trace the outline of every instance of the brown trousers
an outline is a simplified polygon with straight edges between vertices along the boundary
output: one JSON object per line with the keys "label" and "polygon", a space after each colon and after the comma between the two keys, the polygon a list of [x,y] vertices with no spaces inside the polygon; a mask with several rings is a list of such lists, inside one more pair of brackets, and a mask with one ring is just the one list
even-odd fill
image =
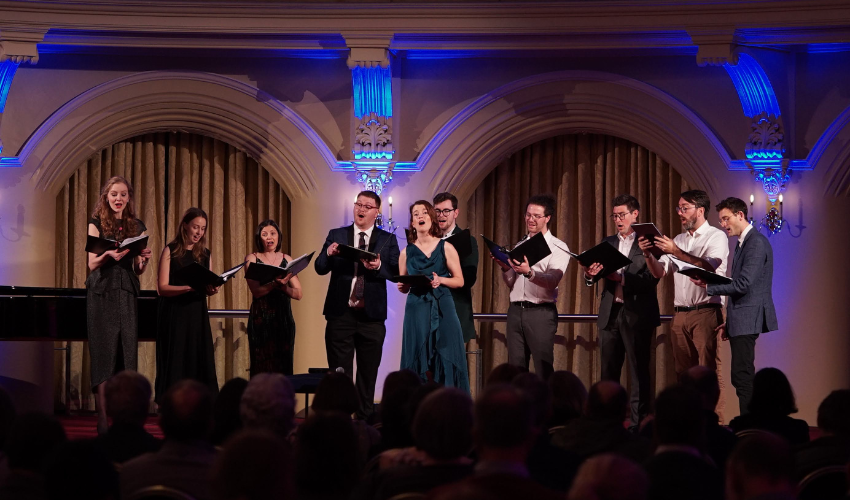
{"label": "brown trousers", "polygon": [[719,363],[717,344],[718,340],[718,334],[715,330],[723,321],[721,308],[709,308],[692,311],[680,312],[675,313],[671,325],[671,333],[672,351],[677,377],[693,366],[700,365],[716,370]]}

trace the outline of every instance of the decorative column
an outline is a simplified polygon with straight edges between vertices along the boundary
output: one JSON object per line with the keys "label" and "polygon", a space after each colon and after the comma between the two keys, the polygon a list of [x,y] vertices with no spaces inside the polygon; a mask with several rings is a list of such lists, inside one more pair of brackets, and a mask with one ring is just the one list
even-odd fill
{"label": "decorative column", "polygon": [[[47,30],[46,28],[10,29],[0,27],[0,125],[2,125],[3,114],[11,85],[19,65],[23,63],[35,64],[38,60],[37,44],[42,41]],[[0,166],[9,166],[16,162],[0,159]],[[0,138],[0,155],[4,147]]]}

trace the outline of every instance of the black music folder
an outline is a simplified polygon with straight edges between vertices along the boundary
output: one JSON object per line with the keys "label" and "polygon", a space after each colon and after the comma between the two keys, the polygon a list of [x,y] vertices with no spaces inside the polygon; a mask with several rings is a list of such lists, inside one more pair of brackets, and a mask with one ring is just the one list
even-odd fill
{"label": "black music folder", "polygon": [[595,263],[601,264],[603,268],[597,275],[593,276],[592,281],[595,282],[603,278],[632,263],[631,259],[623,255],[616,247],[605,241],[580,254],[567,252],[578,261],[586,268]]}
{"label": "black music folder", "polygon": [[303,255],[291,261],[284,267],[270,265],[258,262],[251,263],[248,267],[245,274],[245,278],[258,281],[261,286],[269,283],[278,278],[283,277],[290,273],[296,275],[308,266],[315,252]]}
{"label": "black music folder", "polygon": [[339,252],[338,257],[355,262],[359,262],[362,260],[371,261],[378,258],[378,254],[347,245],[343,244],[338,244],[338,248]]}
{"label": "black music folder", "polygon": [[412,275],[398,275],[394,276],[389,280],[395,283],[401,283],[416,287],[428,288],[432,287],[432,276],[421,274],[414,274]]}
{"label": "black music folder", "polygon": [[220,275],[215,273],[197,262],[193,263],[178,270],[175,274],[178,278],[186,283],[197,291],[204,292],[206,291],[207,286],[219,286],[225,283],[231,278],[244,266],[244,262],[226,271]]}
{"label": "black music folder", "polygon": [[447,238],[445,240],[454,246],[461,260],[472,253],[472,247],[470,239],[471,238],[469,229],[464,229],[458,233]]}
{"label": "black music folder", "polygon": [[699,279],[708,284],[727,284],[732,283],[733,280],[725,276],[704,269],[693,265],[676,258],[670,257],[673,264],[677,266],[677,272],[684,275],[692,278]]}
{"label": "black music folder", "polygon": [[116,249],[121,250],[129,249],[129,254],[126,256],[133,257],[139,255],[141,251],[147,247],[149,235],[143,235],[127,238],[120,243],[115,240],[107,239],[94,236],[88,234],[85,250],[87,252],[93,253],[99,256],[107,251]]}
{"label": "black music folder", "polygon": [[482,234],[482,238],[493,256],[498,260],[510,266],[509,258],[522,264],[524,257],[528,258],[529,266],[534,265],[541,260],[551,254],[551,250],[548,245],[543,234],[538,232],[532,237],[527,239],[510,251],[487,238]]}
{"label": "black music folder", "polygon": [[[654,244],[655,238],[662,236],[662,234],[653,223],[636,223],[631,225],[631,227],[636,233],[636,240],[640,238],[642,236]],[[660,248],[653,246],[648,250],[658,259],[665,254]]]}

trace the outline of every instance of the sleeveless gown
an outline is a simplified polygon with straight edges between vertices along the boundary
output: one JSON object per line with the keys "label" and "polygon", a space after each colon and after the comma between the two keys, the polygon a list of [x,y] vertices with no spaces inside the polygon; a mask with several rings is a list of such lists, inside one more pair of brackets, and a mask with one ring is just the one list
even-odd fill
{"label": "sleeveless gown", "polygon": [[[207,386],[215,396],[218,392],[212,336],[206,294],[194,291],[173,297],[160,297],[158,307],[156,357],[157,374],[155,385],[156,401],[161,401],[161,397],[175,383],[184,379],[193,379]],[[178,270],[195,262],[191,251],[187,251],[180,259],[171,257],[169,275],[169,286],[185,286],[186,284],[175,275]],[[209,266],[210,251],[206,250],[199,263],[205,267]],[[175,247],[168,245],[172,255]]]}
{"label": "sleeveless gown", "polygon": [[[448,287],[442,286],[435,288],[411,288],[406,301],[403,331],[401,369],[410,369],[419,375],[423,380],[427,379],[426,372],[431,372],[435,382],[459,388],[469,392],[469,383],[462,329],[456,311],[453,298]],[[430,276],[434,272],[443,277],[449,276],[444,253],[445,242],[441,240],[429,258],[414,244],[407,245],[407,274],[424,274]]]}
{"label": "sleeveless gown", "polygon": [[[295,331],[295,324],[291,308],[291,298],[283,291],[275,288],[265,296],[253,299],[251,306],[247,329],[247,334],[249,342],[250,364],[250,376],[265,372],[275,372],[289,375],[293,375],[293,362]],[[284,258],[279,266],[284,266],[288,263]],[[262,263],[261,259],[257,256],[257,262]]]}

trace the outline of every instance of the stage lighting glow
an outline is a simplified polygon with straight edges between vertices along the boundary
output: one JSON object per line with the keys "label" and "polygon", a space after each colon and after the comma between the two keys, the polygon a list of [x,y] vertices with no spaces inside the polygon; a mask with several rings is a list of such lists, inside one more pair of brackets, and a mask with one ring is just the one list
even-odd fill
{"label": "stage lighting glow", "polygon": [[390,68],[374,67],[369,68],[357,67],[352,70],[355,116],[359,119],[371,113],[384,117],[392,117],[391,72]]}
{"label": "stage lighting glow", "polygon": [[18,67],[18,63],[12,62],[10,59],[0,63],[0,113],[4,112],[4,110],[10,87]]}

